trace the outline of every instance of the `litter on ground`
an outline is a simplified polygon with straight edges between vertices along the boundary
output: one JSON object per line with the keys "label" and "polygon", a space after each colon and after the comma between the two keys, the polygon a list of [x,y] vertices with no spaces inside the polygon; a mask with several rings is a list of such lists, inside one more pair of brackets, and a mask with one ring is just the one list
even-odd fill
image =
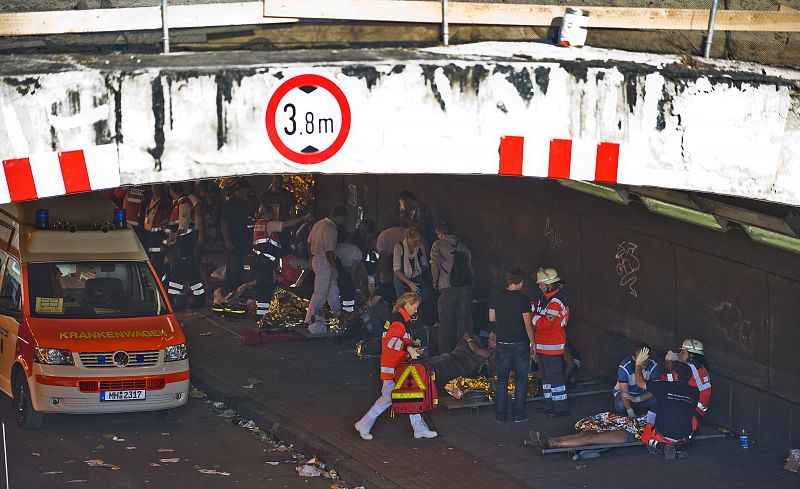
{"label": "litter on ground", "polygon": [[300,466],[296,467],[298,474],[303,477],[317,477],[323,474],[316,466],[307,464]]}
{"label": "litter on ground", "polygon": [[106,463],[100,459],[85,460],[86,464],[92,467],[100,467],[107,468],[113,470],[120,470],[120,467],[113,464]]}

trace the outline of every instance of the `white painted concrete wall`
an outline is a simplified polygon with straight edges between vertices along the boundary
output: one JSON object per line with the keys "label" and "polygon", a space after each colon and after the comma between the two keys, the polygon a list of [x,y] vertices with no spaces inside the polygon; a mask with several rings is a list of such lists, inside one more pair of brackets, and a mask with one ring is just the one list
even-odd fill
{"label": "white painted concrete wall", "polygon": [[[121,183],[144,183],[240,174],[294,172],[359,173],[423,173],[498,174],[498,146],[503,135],[525,137],[523,175],[548,176],[548,147],[551,139],[573,139],[571,178],[592,179],[595,144],[603,141],[620,144],[618,182],[711,192],[800,205],[800,73],[752,65],[720,62],[694,69],[674,57],[591,49],[569,50],[538,44],[486,43],[426,50],[425,59],[358,62],[270,64],[226,67],[226,71],[170,68],[116,71],[91,68],[48,74],[7,77],[0,84],[0,158],[4,160],[43,152],[78,149],[113,141],[118,146]],[[312,72],[334,81],[346,95],[352,114],[350,133],[341,150],[327,161],[310,165],[295,164],[279,154],[266,135],[265,116],[269,96],[288,78]],[[299,110],[331,111],[321,90],[314,102]],[[157,142],[156,118],[163,113],[163,153]],[[154,108],[154,89],[163,96],[164,109]],[[69,103],[70,91],[78,94],[80,109]],[[121,105],[117,107],[115,93],[121,86]],[[464,72],[474,77],[461,85]],[[27,90],[19,83],[27,78]]]}

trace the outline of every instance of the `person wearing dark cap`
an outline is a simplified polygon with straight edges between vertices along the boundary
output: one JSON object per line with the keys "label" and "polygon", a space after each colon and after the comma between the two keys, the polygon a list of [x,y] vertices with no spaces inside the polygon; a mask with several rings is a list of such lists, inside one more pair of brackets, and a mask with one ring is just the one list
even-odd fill
{"label": "person wearing dark cap", "polygon": [[341,310],[337,280],[336,258],[335,254],[338,235],[337,227],[343,224],[347,215],[346,209],[342,206],[335,206],[329,217],[316,221],[309,234],[308,241],[308,249],[310,256],[312,269],[315,274],[313,295],[310,300],[304,324],[309,327],[314,321],[322,319],[320,313],[326,301],[333,312],[337,312]]}
{"label": "person wearing dark cap", "polygon": [[[692,369],[685,363],[673,361],[666,366],[668,380],[645,380],[642,369],[647,365],[649,357],[649,348],[642,348],[635,358],[635,372],[637,385],[642,389],[652,393],[656,400],[659,409],[654,423],[646,425],[641,435],[641,441],[649,447],[662,451],[667,459],[675,459],[677,450],[685,446],[693,430],[692,421],[699,395],[697,387],[689,385],[688,380],[692,378]],[[547,438],[536,432],[531,432],[531,438],[544,448],[578,447],[590,445],[632,442],[634,438],[633,434],[625,430],[600,432],[581,432],[564,436]]]}

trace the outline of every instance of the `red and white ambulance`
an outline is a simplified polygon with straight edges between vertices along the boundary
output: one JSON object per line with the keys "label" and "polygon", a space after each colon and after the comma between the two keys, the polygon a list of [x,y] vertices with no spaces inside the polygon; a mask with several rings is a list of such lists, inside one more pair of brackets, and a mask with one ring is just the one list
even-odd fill
{"label": "red and white ambulance", "polygon": [[124,226],[125,216],[105,197],[97,192],[0,206],[0,390],[11,396],[18,423],[25,428],[40,428],[44,413],[96,413],[173,410],[184,405],[188,398],[190,372],[185,337],[143,248],[133,231]]}

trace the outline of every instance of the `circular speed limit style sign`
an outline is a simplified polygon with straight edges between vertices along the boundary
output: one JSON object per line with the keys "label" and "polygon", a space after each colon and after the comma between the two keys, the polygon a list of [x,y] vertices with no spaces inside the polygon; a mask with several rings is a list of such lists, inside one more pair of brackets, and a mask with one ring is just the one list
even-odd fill
{"label": "circular speed limit style sign", "polygon": [[305,74],[293,77],[283,82],[273,94],[268,102],[266,116],[266,127],[269,140],[282,156],[293,162],[303,164],[314,164],[322,162],[332,157],[340,150],[348,136],[350,128],[351,116],[349,104],[343,92],[332,80],[319,75]]}

